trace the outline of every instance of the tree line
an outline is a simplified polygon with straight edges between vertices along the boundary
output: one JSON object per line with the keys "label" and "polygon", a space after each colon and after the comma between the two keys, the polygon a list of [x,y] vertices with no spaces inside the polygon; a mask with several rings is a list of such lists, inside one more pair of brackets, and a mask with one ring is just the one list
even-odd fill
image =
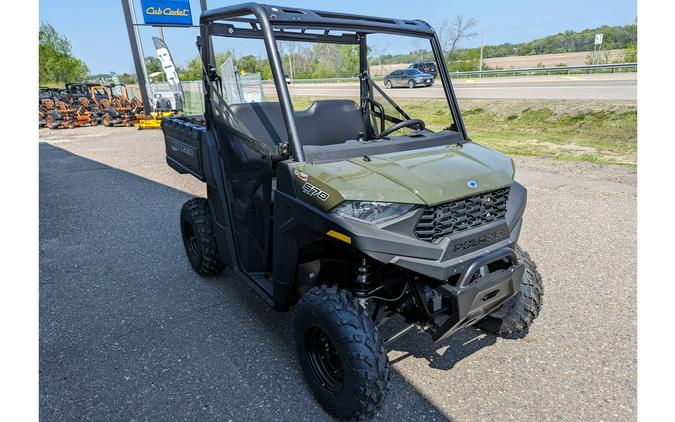
{"label": "tree line", "polygon": [[[595,33],[604,33],[603,49],[626,49],[625,61],[637,61],[637,24],[621,26],[606,26],[580,31],[568,31],[523,43],[507,43],[496,45],[484,45],[483,58],[523,55],[592,51]],[[356,76],[358,72],[358,46],[323,44],[300,44],[289,42],[278,42],[285,71],[295,79],[306,79]],[[89,75],[89,69],[85,63],[72,55],[70,41],[63,35],[58,33],[53,26],[41,21],[39,35],[40,85],[100,79],[110,75]],[[461,45],[477,36],[475,19],[458,16],[452,19],[447,19],[439,23],[437,32],[450,72],[479,70],[480,48],[465,48]],[[247,55],[236,57],[232,49],[216,54],[217,67],[231,58],[237,70],[246,73],[260,73],[263,79],[272,79],[270,64],[266,57]],[[369,51],[369,65],[388,65],[434,60],[430,50],[417,48],[402,54],[392,54],[385,47]],[[199,80],[202,76],[201,59],[196,57],[181,66],[176,66],[180,80]],[[159,72],[158,81],[164,80],[161,64],[156,56],[147,56],[145,61],[148,74]],[[123,73],[118,76],[123,83],[135,83],[135,74]]]}
{"label": "tree line", "polygon": [[579,31],[567,31],[527,42],[515,44],[507,43],[496,45],[489,45],[484,47],[484,57],[503,57],[517,55],[530,55],[581,52],[588,52],[593,50],[595,38],[595,34],[603,33],[603,50],[614,49],[624,49],[637,43],[637,24],[621,26],[605,26]]}
{"label": "tree line", "polygon": [[70,43],[66,37],[56,31],[54,27],[46,22],[41,22],[39,29],[39,81],[40,85],[62,82],[79,81],[85,79],[89,73],[89,68],[83,61],[73,56],[71,50],[72,48]]}

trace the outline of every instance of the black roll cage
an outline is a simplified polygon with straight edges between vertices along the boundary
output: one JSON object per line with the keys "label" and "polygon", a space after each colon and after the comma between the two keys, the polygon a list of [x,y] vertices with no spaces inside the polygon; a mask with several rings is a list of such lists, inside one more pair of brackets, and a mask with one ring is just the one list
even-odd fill
{"label": "black roll cage", "polygon": [[[404,20],[375,17],[251,3],[244,3],[205,11],[200,15],[200,37],[198,41],[203,65],[205,89],[205,104],[207,121],[213,118],[210,99],[210,83],[215,77],[215,58],[210,35],[238,38],[262,39],[264,42],[289,139],[288,139],[293,160],[301,162],[306,159],[297,131],[293,107],[283,71],[282,63],[276,40],[323,43],[359,45],[360,93],[362,105],[372,98],[372,87],[368,73],[366,38],[367,34],[378,33],[410,36],[427,39],[431,42],[432,49],[447,100],[458,132],[462,134],[464,139],[468,139],[439,41],[434,30],[426,22],[419,20]],[[331,33],[339,30],[340,34]],[[241,27],[234,24],[245,25]]]}

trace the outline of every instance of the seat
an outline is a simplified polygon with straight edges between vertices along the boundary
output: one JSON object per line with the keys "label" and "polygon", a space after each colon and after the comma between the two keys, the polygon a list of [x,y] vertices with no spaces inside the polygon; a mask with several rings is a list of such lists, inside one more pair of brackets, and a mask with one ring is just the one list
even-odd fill
{"label": "seat", "polygon": [[[353,100],[320,100],[313,103],[308,109],[295,112],[295,119],[299,137],[303,145],[329,145],[341,143],[351,139],[357,139],[360,133],[364,132],[364,125],[362,115],[359,107]],[[287,141],[287,134],[280,103],[276,102],[263,102],[259,103],[244,103],[231,105],[230,109],[236,120],[244,125],[255,139],[271,146]]]}
{"label": "seat", "polygon": [[52,99],[48,98],[42,100],[42,104],[45,109],[48,110],[53,110],[55,107],[54,101]]}
{"label": "seat", "polygon": [[63,101],[59,101],[56,106],[57,111],[62,114],[72,113],[76,110],[69,108],[69,106]]}

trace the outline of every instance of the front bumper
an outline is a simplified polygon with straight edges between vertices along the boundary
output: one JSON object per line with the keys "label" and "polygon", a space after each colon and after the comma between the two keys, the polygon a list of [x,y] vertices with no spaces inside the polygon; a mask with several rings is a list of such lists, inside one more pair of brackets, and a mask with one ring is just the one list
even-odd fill
{"label": "front bumper", "polygon": [[415,87],[421,86],[428,87],[433,85],[433,79],[432,79],[427,82],[426,80],[420,81],[412,80]]}
{"label": "front bumper", "polygon": [[[437,288],[445,300],[449,302],[448,313],[438,317],[441,321],[437,328],[431,334],[433,341],[439,341],[463,328],[471,325],[491,313],[517,293],[519,284],[523,277],[525,268],[523,263],[519,262],[513,249],[504,247],[475,260],[461,276],[459,281],[456,285],[444,284]],[[474,274],[486,265],[501,259],[508,259],[512,266],[473,279]]]}

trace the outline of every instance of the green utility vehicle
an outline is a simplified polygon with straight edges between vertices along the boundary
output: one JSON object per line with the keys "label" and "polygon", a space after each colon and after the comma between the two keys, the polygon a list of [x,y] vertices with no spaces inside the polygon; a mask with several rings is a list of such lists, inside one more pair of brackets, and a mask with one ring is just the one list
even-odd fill
{"label": "green utility vehicle", "polygon": [[[195,198],[182,205],[180,227],[187,256],[193,269],[202,276],[213,276],[228,268],[246,282],[279,312],[295,308],[294,333],[299,360],[314,396],[329,413],[340,418],[371,417],[383,403],[391,379],[386,346],[411,330],[430,335],[436,342],[472,324],[500,336],[524,335],[541,310],[543,282],[528,255],[517,246],[526,200],[526,189],[514,180],[514,165],[509,157],[469,141],[438,40],[430,25],[418,20],[382,18],[249,3],[206,11],[201,15],[198,45],[204,70],[205,110],[204,118],[174,117],[163,119],[167,163],[179,173],[190,174],[206,183],[207,198]],[[448,120],[440,127],[430,125],[399,105],[370,77],[368,40],[379,34],[387,34],[426,44],[433,54],[444,99],[436,115]],[[360,81],[358,99],[317,99],[305,110],[294,109],[278,48],[277,41],[347,45],[357,54]],[[216,67],[214,46],[230,38],[262,40],[274,79],[275,101],[229,102],[225,90],[233,83]],[[381,334],[382,324],[393,317],[406,323],[406,328],[385,339]]]}

